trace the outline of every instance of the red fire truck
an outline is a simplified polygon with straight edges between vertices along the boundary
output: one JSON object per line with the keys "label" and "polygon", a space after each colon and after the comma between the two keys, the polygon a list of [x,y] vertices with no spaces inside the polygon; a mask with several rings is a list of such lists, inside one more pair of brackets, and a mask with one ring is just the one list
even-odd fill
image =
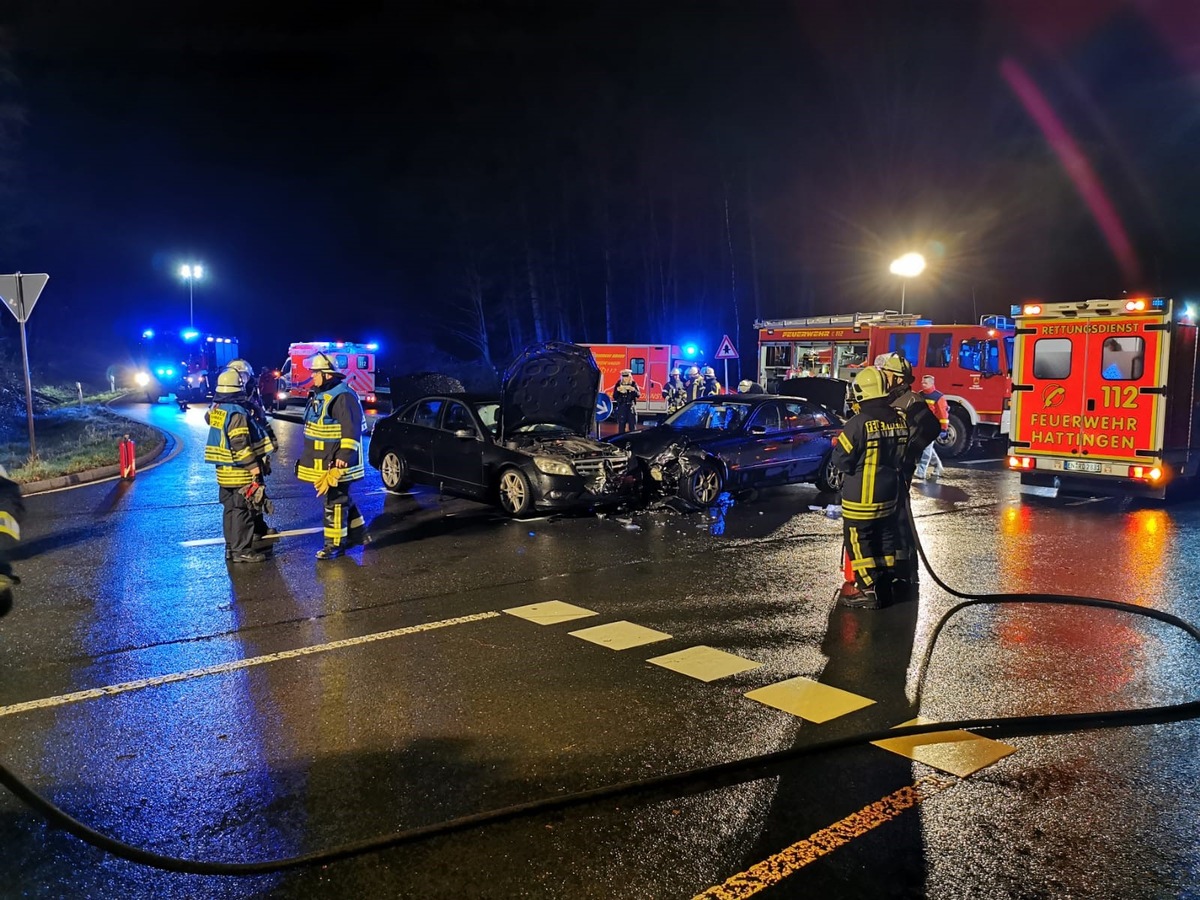
{"label": "red fire truck", "polygon": [[1164,498],[1169,485],[1195,477],[1200,466],[1200,368],[1197,364],[1197,325],[1188,311],[1178,316],[1171,300],[1163,298],[1127,298],[1051,303],[1030,303],[1012,309],[1018,322],[1011,417],[1009,467],[1020,472],[1023,491],[1054,496],[1060,489]]}
{"label": "red fire truck", "polygon": [[678,366],[685,374],[688,367],[704,365],[696,358],[697,350],[691,345],[686,346],[681,354],[680,346],[643,344],[581,344],[590,349],[602,375],[601,390],[608,394],[619,379],[621,369],[630,369],[634,380],[641,388],[641,398],[637,410],[639,417],[658,415],[667,411],[667,405],[661,394],[671,369]]}
{"label": "red fire truck", "polygon": [[759,380],[770,393],[778,393],[783,382],[791,378],[830,377],[850,381],[865,364],[886,353],[897,352],[912,364],[918,382],[924,374],[934,375],[937,389],[945,393],[951,414],[947,439],[939,443],[939,453],[950,458],[959,456],[976,443],[997,437],[1001,433],[1005,408],[1011,392],[1011,362],[1015,325],[1005,316],[984,316],[978,325],[942,325],[911,314],[885,311],[810,318],[756,321],[759,336]]}

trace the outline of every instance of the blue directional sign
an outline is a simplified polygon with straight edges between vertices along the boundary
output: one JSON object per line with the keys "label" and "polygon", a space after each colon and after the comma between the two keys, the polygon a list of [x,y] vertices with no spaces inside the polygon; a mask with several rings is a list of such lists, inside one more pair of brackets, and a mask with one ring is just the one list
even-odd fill
{"label": "blue directional sign", "polygon": [[611,398],[605,393],[602,392],[598,394],[596,404],[596,416],[598,423],[605,420],[612,414],[613,404]]}

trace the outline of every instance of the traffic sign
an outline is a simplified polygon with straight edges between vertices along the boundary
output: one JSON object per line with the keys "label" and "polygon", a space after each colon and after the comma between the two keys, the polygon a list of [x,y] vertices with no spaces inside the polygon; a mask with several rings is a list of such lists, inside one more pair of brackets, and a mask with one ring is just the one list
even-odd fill
{"label": "traffic sign", "polygon": [[739,355],[733,344],[730,336],[726,334],[723,339],[715,355],[714,359],[721,360],[738,359]]}
{"label": "traffic sign", "polygon": [[38,299],[48,280],[48,274],[24,274],[19,273],[12,275],[0,275],[0,297],[18,322],[24,323],[28,320]]}
{"label": "traffic sign", "polygon": [[596,414],[597,422],[601,422],[607,419],[611,415],[613,408],[613,404],[611,398],[605,393],[602,392],[598,394],[596,404]]}

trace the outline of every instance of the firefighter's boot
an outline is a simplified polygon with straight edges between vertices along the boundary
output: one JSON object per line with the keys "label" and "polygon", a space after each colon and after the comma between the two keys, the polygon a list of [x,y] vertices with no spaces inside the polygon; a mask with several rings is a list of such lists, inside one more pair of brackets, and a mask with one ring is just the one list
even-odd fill
{"label": "firefighter's boot", "polygon": [[882,608],[883,605],[875,589],[861,589],[854,585],[852,593],[848,594],[839,591],[837,597],[838,605],[852,609],[868,609],[873,610]]}
{"label": "firefighter's boot", "polygon": [[345,554],[345,548],[341,546],[327,544],[315,554],[318,560],[330,560],[338,558]]}

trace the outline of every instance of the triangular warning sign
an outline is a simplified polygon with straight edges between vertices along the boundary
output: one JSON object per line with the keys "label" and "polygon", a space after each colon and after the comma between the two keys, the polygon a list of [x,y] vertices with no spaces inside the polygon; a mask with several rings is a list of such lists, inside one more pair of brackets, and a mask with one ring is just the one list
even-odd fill
{"label": "triangular warning sign", "polygon": [[48,274],[17,274],[15,275],[0,275],[0,297],[19,322],[27,321],[49,278]]}
{"label": "triangular warning sign", "polygon": [[739,355],[732,342],[730,336],[726,334],[723,339],[715,355],[715,359],[719,360],[732,359],[738,359]]}

